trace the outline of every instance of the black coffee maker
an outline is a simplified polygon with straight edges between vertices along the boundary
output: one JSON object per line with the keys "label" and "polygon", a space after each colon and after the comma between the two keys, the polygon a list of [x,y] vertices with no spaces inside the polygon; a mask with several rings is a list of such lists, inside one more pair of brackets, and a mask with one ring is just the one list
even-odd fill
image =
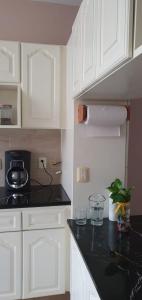
{"label": "black coffee maker", "polygon": [[9,151],[6,151],[5,154],[5,186],[7,190],[18,193],[18,192],[22,192],[26,191],[30,189],[30,170],[31,154],[29,151],[21,150],[13,150]]}

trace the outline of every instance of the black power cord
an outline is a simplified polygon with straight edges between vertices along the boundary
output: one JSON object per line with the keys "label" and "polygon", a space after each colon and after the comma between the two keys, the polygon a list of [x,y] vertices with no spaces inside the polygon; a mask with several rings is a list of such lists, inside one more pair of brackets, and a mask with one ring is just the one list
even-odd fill
{"label": "black power cord", "polygon": [[53,181],[53,176],[49,173],[45,167],[44,162],[42,159],[41,162],[43,166],[44,171],[49,178],[49,185],[52,185]]}
{"label": "black power cord", "polygon": [[38,184],[38,185],[44,187],[44,185],[40,182],[37,180],[33,178],[32,178],[29,180]]}

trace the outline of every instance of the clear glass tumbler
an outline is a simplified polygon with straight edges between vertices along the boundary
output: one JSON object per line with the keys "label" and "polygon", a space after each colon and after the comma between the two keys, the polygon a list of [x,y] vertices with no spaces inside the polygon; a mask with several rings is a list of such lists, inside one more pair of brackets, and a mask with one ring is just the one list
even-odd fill
{"label": "clear glass tumbler", "polygon": [[106,200],[104,196],[100,194],[93,194],[89,196],[89,201],[91,214],[90,219],[91,217],[91,224],[94,225],[99,226],[103,225],[103,220],[104,208],[104,204],[105,200]]}
{"label": "clear glass tumbler", "polygon": [[82,208],[77,208],[75,211],[75,223],[78,225],[85,225],[87,221],[87,213],[86,209]]}

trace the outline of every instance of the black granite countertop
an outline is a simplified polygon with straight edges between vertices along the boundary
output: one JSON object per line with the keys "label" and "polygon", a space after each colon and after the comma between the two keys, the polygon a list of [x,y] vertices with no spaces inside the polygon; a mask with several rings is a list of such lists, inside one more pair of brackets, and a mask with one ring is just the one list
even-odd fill
{"label": "black granite countertop", "polygon": [[88,224],[83,226],[76,225],[74,220],[68,220],[69,226],[73,235],[90,274],[92,278],[101,300],[142,300],[142,216],[131,217],[131,225],[132,229],[130,229],[129,233],[119,233],[117,230],[116,223],[108,221],[108,219],[104,219],[104,225],[99,227]]}
{"label": "black granite countertop", "polygon": [[70,205],[71,203],[70,199],[69,198],[61,185],[53,185],[51,186],[31,186],[30,190],[23,193],[14,193],[10,191],[6,191],[4,187],[0,187],[0,209],[22,208],[29,207],[38,207],[51,206]]}

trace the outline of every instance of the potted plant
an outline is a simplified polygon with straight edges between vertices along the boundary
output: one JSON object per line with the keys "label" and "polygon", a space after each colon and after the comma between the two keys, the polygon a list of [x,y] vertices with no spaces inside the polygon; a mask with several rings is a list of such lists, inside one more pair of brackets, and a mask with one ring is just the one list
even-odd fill
{"label": "potted plant", "polygon": [[110,194],[110,198],[112,199],[112,203],[117,205],[116,206],[115,212],[117,217],[117,222],[118,230],[124,232],[125,232],[129,229],[130,225],[130,205],[129,205],[131,198],[131,193],[132,189],[130,188],[126,188],[124,187],[122,182],[120,179],[116,178],[107,189],[109,190]]}

